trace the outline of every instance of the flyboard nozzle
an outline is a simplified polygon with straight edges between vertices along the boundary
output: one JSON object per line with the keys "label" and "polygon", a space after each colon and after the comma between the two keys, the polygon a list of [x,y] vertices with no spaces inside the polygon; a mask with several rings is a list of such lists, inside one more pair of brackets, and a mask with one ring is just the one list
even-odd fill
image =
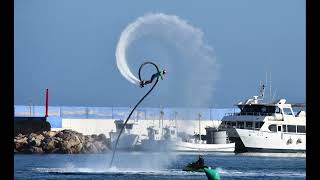
{"label": "flyboard nozzle", "polygon": [[48,115],[48,87],[46,90],[46,109],[45,116],[47,119]]}

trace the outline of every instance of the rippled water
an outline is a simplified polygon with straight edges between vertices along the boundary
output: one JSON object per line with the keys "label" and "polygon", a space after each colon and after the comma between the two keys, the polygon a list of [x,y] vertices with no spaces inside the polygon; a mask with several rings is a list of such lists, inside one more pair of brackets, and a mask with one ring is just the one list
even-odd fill
{"label": "rippled water", "polygon": [[[14,161],[15,179],[94,179],[126,180],[137,179],[200,179],[205,180],[207,179],[204,173],[185,172],[181,170],[185,165],[198,159],[198,153],[140,153],[136,152],[128,153],[122,152],[116,154],[116,158],[112,167],[109,167],[111,153],[105,154],[92,154],[88,155],[84,154],[76,155],[54,154],[44,155],[14,155]],[[203,154],[205,164],[217,169],[222,179],[306,179],[306,163],[304,154],[291,154],[249,153],[241,154],[219,153],[210,153],[208,154]]]}

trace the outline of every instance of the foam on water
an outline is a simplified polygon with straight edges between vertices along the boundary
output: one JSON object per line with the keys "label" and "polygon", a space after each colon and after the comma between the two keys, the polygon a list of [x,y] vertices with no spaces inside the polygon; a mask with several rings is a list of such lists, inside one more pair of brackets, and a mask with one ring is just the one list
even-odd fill
{"label": "foam on water", "polygon": [[[34,171],[45,173],[65,174],[84,175],[100,174],[109,175],[147,175],[170,176],[205,176],[205,173],[197,172],[189,172],[183,171],[179,169],[173,169],[153,170],[131,169],[120,169],[113,167],[105,170],[100,169],[82,168],[72,168],[74,169],[66,168],[35,168]],[[266,170],[258,170],[260,171],[255,170],[243,171],[231,169],[226,169],[219,167],[215,169],[217,170],[221,176],[234,177],[304,177],[306,176],[305,172],[288,171]]]}
{"label": "foam on water", "polygon": [[250,152],[245,152],[247,153],[242,153],[242,156],[250,156],[265,157],[293,157],[304,158],[306,157],[306,153],[266,153],[258,152],[260,153]]}
{"label": "foam on water", "polygon": [[[32,155],[15,155],[15,177],[18,179],[29,179],[29,177],[36,179],[64,178],[87,179],[89,178],[94,179],[104,178],[113,180],[118,179],[126,180],[143,178],[144,179],[172,179],[171,176],[175,179],[184,180],[191,179],[195,180],[206,179],[205,173],[197,172],[186,172],[181,170],[185,165],[197,159],[197,155],[193,154],[181,154],[176,157],[174,155],[167,157],[163,154],[119,153],[119,158],[112,168],[108,168],[107,160],[110,155],[44,155],[40,156]],[[223,179],[253,179],[257,178],[268,179],[305,179],[306,175],[305,166],[305,158],[289,157],[262,157],[235,155],[219,155],[205,154],[205,160],[206,164],[217,170]],[[146,164],[154,159],[157,163],[155,156],[159,159],[166,159],[164,162],[158,161],[159,165],[151,164]],[[143,156],[143,161],[140,156]]]}
{"label": "foam on water", "polygon": [[205,175],[204,173],[196,172],[189,172],[183,171],[179,169],[171,169],[155,170],[151,170],[131,169],[118,169],[114,167],[104,170],[100,170],[88,168],[76,168],[72,169],[64,168],[35,168],[32,170],[43,173],[68,174],[81,174],[85,175],[96,174],[106,174],[104,175],[113,174],[124,174],[129,175],[127,174],[144,175],[158,175],[169,176],[167,175],[174,176],[198,176]]}
{"label": "foam on water", "polygon": [[253,177],[257,176],[276,177],[293,177],[291,176],[300,177],[304,177],[306,176],[305,172],[287,171],[269,170],[252,170],[244,171],[228,169],[225,169],[218,167],[217,170],[218,171],[220,175],[224,176],[237,177]]}

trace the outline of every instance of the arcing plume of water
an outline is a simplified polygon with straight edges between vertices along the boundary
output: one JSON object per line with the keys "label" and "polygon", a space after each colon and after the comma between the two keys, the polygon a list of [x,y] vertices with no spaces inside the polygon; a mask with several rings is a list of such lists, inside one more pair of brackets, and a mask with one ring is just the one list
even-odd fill
{"label": "arcing plume of water", "polygon": [[[165,64],[165,68],[169,69],[168,74],[168,78],[164,84],[170,87],[170,95],[174,94],[171,100],[188,105],[203,106],[210,102],[214,87],[214,83],[217,78],[217,72],[218,68],[213,48],[206,44],[204,40],[204,33],[199,29],[193,26],[186,21],[174,15],[169,15],[161,13],[152,13],[138,18],[127,26],[122,33],[117,45],[116,54],[117,66],[122,75],[130,82],[139,86],[139,80],[130,69],[130,65],[132,65],[133,58],[128,55],[130,47],[133,46],[134,42],[152,37],[162,42],[163,45],[170,47],[170,51],[175,52],[172,54],[177,54],[179,58],[169,57],[169,61],[165,63],[157,56],[159,54],[154,54],[152,61],[154,61],[158,64]],[[149,59],[142,59],[139,61],[144,61]]]}

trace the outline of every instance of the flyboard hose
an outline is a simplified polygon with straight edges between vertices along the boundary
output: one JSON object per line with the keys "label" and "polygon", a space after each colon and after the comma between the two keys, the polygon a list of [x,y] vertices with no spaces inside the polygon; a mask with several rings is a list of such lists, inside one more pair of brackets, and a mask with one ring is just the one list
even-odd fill
{"label": "flyboard hose", "polygon": [[[159,78],[158,76],[154,84],[150,90],[144,95],[134,107],[127,118],[122,127],[118,136],[116,140],[115,147],[114,145],[112,157],[109,167],[111,168],[113,163],[113,161],[117,147],[118,142],[125,126],[133,113],[138,106],[150,93],[154,88],[158,82]],[[142,81],[141,77],[141,73],[142,69],[145,65],[149,64],[153,65],[156,69],[159,74],[160,72],[158,67],[155,63],[151,62],[145,62],[140,66],[139,71],[139,78],[140,82]]]}

